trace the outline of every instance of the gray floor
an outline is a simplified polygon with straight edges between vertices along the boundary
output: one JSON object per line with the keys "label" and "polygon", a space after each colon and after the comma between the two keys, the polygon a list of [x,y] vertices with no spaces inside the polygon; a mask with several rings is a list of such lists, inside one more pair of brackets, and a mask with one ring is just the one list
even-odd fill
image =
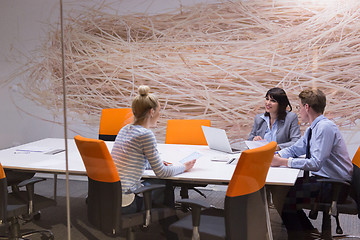
{"label": "gray floor", "polygon": [[[87,181],[73,180],[69,183],[70,199],[71,239],[81,240],[84,239],[114,239],[93,228],[87,221],[85,200],[87,189]],[[54,233],[55,239],[67,239],[66,195],[66,187],[65,180],[58,180],[57,201],[59,205],[41,211],[41,219],[38,221],[31,222],[21,226],[21,230],[26,231],[44,228],[49,229]],[[211,186],[201,190],[207,197],[206,199],[214,206],[219,208],[223,207],[226,188],[225,186]],[[344,233],[360,236],[360,220],[355,216],[340,215],[340,219]],[[280,218],[275,209],[270,208],[270,214],[274,240],[287,240],[286,229],[282,226]],[[136,239],[159,240],[165,239],[164,235],[159,225],[155,224],[146,232],[137,231],[136,235]],[[48,179],[47,181],[37,184],[35,191],[43,195],[52,196],[53,192],[53,179]],[[321,230],[321,215],[319,215],[318,220],[313,221],[314,226]],[[190,191],[190,198],[204,198],[193,191]],[[179,196],[178,191],[175,196]],[[334,229],[335,223],[332,224]]]}

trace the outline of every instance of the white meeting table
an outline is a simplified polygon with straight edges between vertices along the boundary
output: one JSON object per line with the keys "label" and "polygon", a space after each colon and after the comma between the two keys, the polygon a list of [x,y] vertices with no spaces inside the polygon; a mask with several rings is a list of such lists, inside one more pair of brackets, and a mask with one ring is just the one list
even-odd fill
{"label": "white meeting table", "polygon": [[[179,164],[179,161],[192,153],[196,152],[201,154],[193,168],[189,171],[175,176],[166,178],[178,181],[185,182],[213,184],[228,184],[232,177],[238,159],[241,154],[228,154],[217,151],[211,150],[207,146],[189,145],[163,144],[158,144],[158,149],[162,160],[175,164]],[[65,143],[64,139],[58,138],[48,138],[11,148],[0,150],[0,162],[5,169],[13,169],[43,173],[50,173],[54,174],[54,199],[56,199],[56,190],[57,174],[66,174],[65,147]],[[294,184],[301,170],[296,169],[275,167],[270,167],[266,180],[267,185],[287,186],[288,187]],[[86,170],[79,152],[76,146],[74,139],[68,139],[67,143],[68,147],[68,174],[75,175],[86,175]],[[272,233],[269,214],[267,210],[266,215],[269,239],[272,239]],[[151,170],[145,170],[142,178],[156,178],[155,173]],[[111,152],[114,142],[106,142],[108,148]],[[236,160],[232,163],[227,165],[226,161],[235,158]],[[265,205],[267,209],[266,195],[265,197]]]}
{"label": "white meeting table", "polygon": [[[196,151],[202,155],[197,160],[194,168],[187,172],[171,177],[166,178],[175,180],[184,181],[199,182],[211,184],[228,184],[235,169],[237,160],[240,154],[228,154],[217,151],[211,150],[207,146],[189,145],[163,144],[158,144],[158,149],[162,160],[178,164],[178,161]],[[11,148],[0,150],[0,162],[5,169],[15,169],[43,173],[66,174],[65,151],[53,154],[49,153],[61,149],[65,149],[65,143],[64,139],[58,138],[48,138]],[[266,185],[272,185],[293,186],[299,174],[300,170],[287,168],[270,167],[266,180]],[[70,175],[86,175],[86,171],[83,162],[73,139],[68,139],[68,170]],[[156,178],[155,173],[151,170],[145,170],[142,178]],[[223,160],[237,158],[232,164],[227,164]],[[109,150],[113,148],[113,142],[106,142]],[[218,161],[211,160],[216,158]]]}

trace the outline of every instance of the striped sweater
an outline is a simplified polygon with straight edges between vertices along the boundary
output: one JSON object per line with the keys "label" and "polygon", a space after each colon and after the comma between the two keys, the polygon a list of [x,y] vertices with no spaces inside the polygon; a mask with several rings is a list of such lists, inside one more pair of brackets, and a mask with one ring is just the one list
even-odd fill
{"label": "striped sweater", "polygon": [[150,165],[157,177],[166,177],[175,175],[184,172],[186,166],[165,166],[159,156],[155,137],[152,131],[139,125],[128,124],[120,130],[116,138],[111,154],[119,174],[121,180],[123,193],[128,193],[133,191],[139,187],[141,177],[146,167]]}

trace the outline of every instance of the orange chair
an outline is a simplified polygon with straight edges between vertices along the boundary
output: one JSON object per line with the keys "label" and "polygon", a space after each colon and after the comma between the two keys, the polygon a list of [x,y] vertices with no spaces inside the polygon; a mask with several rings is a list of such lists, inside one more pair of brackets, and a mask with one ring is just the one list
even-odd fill
{"label": "orange chair", "polygon": [[[271,234],[269,230],[269,224],[267,212],[268,211],[264,186],[267,174],[277,146],[276,142],[271,142],[264,146],[254,149],[247,150],[242,152],[230,182],[226,193],[224,210],[210,211],[207,208],[201,215],[201,223],[200,220],[200,210],[209,206],[207,203],[201,203],[199,200],[195,201],[187,199],[180,200],[181,204],[186,204],[192,208],[192,216],[187,216],[170,226],[170,230],[176,233],[180,239],[192,238],[193,239],[251,239],[255,240],[262,239],[268,239]],[[209,214],[214,212],[218,214]]]}
{"label": "orange chair", "polygon": [[211,120],[195,119],[173,119],[167,121],[167,125],[165,143],[168,144],[178,144],[201,145],[207,145],[207,143],[201,127],[202,126],[211,126]]}
{"label": "orange chair", "polygon": [[116,236],[123,230],[127,230],[128,239],[133,239],[134,235],[133,230],[134,226],[140,226],[147,227],[151,221],[155,221],[175,215],[175,210],[168,208],[161,208],[151,209],[151,190],[165,187],[160,184],[141,187],[134,192],[136,194],[142,193],[144,197],[145,212],[141,212],[130,214],[122,214],[122,191],[120,178],[110,153],[104,141],[100,140],[87,138],[77,135],[75,141],[85,166],[88,178],[88,189],[87,210],[89,222],[103,232],[109,235]]}
{"label": "orange chair", "polygon": [[115,141],[115,139],[117,135],[121,128],[130,123],[132,123],[133,119],[133,115],[132,110],[131,108],[113,108],[109,109],[103,109],[101,115],[99,130],[99,139],[106,141]]}
{"label": "orange chair", "polygon": [[[207,145],[207,142],[203,133],[201,126],[211,126],[211,121],[203,119],[173,119],[167,121],[167,125],[165,143],[168,144],[177,144],[200,145]],[[198,184],[179,182],[174,182],[173,185],[181,188],[180,193],[181,198],[188,198],[188,189],[193,189],[201,195],[207,197],[195,187],[205,187],[207,184]]]}

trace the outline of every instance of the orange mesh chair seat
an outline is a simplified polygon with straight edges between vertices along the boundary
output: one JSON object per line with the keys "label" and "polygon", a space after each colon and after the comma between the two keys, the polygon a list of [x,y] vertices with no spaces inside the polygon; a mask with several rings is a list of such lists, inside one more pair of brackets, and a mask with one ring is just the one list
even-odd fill
{"label": "orange mesh chair seat", "polygon": [[131,108],[113,108],[109,109],[102,109],[102,110],[99,129],[99,139],[106,141],[115,141],[115,139],[117,135],[121,128],[130,123],[132,123],[133,119],[133,115],[132,110]]}
{"label": "orange mesh chair seat", "polygon": [[200,145],[207,145],[207,143],[201,127],[202,126],[211,126],[211,120],[197,119],[173,119],[167,121],[167,125],[165,141],[166,144],[177,144]]}
{"label": "orange mesh chair seat", "polygon": [[122,214],[122,193],[121,182],[115,164],[107,147],[104,141],[100,140],[87,138],[77,135],[75,141],[85,166],[88,178],[88,192],[87,207],[88,219],[90,223],[106,234],[114,236],[121,234],[121,230],[127,230],[127,235],[128,239],[134,239],[133,227],[142,225],[146,228],[149,224],[150,220],[154,221],[174,215],[175,211],[169,208],[151,209],[151,190],[165,187],[161,185],[153,185],[140,188],[135,193],[142,193],[144,197],[145,212],[140,212],[132,214]]}
{"label": "orange mesh chair seat", "polygon": [[201,209],[209,207],[208,204],[188,199],[178,201],[192,207],[192,216],[187,216],[170,226],[170,230],[176,233],[180,239],[204,239],[208,240],[215,239],[250,239],[254,240],[267,239],[271,233],[268,231],[267,212],[267,206],[265,192],[265,180],[277,145],[275,141],[259,148],[247,150],[242,152],[228,187],[225,198],[224,210],[212,211],[205,210],[201,212]]}
{"label": "orange mesh chair seat", "polygon": [[[22,239],[38,234],[43,237],[47,236],[48,239],[54,239],[53,233],[49,230],[41,230],[25,232],[20,232],[20,225],[19,220],[24,218],[22,217],[28,215],[30,216],[35,211],[51,206],[56,205],[56,202],[52,199],[47,198],[33,193],[33,185],[37,182],[42,181],[42,179],[35,178],[26,180],[22,182],[20,187],[25,186],[27,189],[27,191],[23,191],[8,193],[7,188],[7,182],[5,173],[0,163],[0,227],[6,227],[8,230],[8,236],[0,236],[0,239]],[[30,200],[31,204],[28,204]]]}
{"label": "orange mesh chair seat", "polygon": [[[322,239],[333,239],[337,237],[341,239],[349,237],[352,238],[360,238],[360,236],[351,236],[343,235],[343,231],[340,225],[340,222],[338,217],[339,213],[353,215],[357,215],[360,220],[360,146],[352,159],[353,167],[353,171],[351,184],[345,181],[341,181],[333,179],[320,179],[317,181],[331,183],[332,187],[331,199],[331,203],[316,202],[314,205],[301,205],[298,207],[306,208],[311,210],[309,216],[310,218],[315,219],[317,218],[317,211],[322,211],[323,212],[321,236],[318,236]],[[340,189],[344,187],[350,187],[349,194],[346,199],[344,203],[338,203]],[[335,217],[336,223],[336,233],[341,235],[333,236],[332,237],[331,216]]]}

